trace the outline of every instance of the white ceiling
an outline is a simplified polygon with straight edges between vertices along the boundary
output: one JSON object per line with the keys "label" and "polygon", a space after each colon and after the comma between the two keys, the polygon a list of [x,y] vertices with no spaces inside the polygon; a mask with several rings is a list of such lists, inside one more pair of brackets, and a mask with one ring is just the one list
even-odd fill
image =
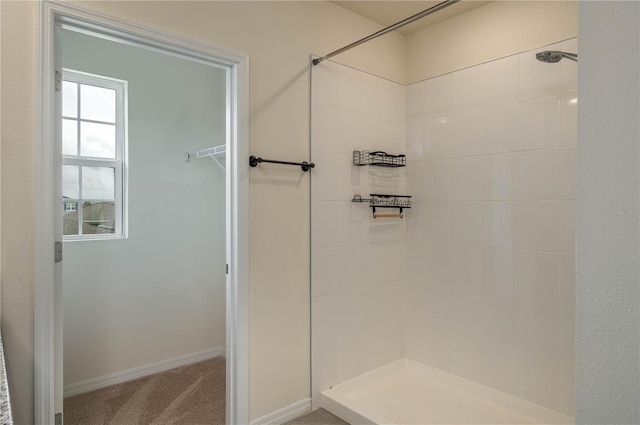
{"label": "white ceiling", "polygon": [[[436,5],[444,0],[388,1],[367,1],[351,0],[353,1],[332,1],[333,3],[350,10],[360,15],[370,19],[386,27],[394,24],[404,19]],[[490,1],[463,0],[454,4],[421,19],[398,30],[400,32],[406,35],[424,28],[431,25],[485,4]]]}

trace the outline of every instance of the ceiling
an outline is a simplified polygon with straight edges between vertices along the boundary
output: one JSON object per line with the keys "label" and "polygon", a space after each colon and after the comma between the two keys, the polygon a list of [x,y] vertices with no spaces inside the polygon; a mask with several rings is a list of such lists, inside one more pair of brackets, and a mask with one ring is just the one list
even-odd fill
{"label": "ceiling", "polygon": [[[438,4],[443,0],[389,1],[367,1],[351,0],[353,1],[332,1],[333,3],[350,10],[360,15],[370,19],[386,27],[394,24],[402,20]],[[463,0],[446,8],[425,17],[413,23],[398,29],[401,33],[407,35],[431,25],[485,4],[490,1]]]}

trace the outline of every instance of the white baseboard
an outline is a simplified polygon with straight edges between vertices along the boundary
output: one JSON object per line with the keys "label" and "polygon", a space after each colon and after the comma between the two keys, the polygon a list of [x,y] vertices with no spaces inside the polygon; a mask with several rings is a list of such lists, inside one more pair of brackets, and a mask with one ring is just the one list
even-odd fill
{"label": "white baseboard", "polygon": [[311,412],[311,398],[306,398],[273,412],[251,421],[250,425],[280,425],[288,421],[296,418],[307,413]]}
{"label": "white baseboard", "polygon": [[225,356],[225,347],[217,347],[208,349],[166,360],[161,361],[90,379],[66,385],[64,385],[64,398],[93,391],[117,384],[136,379],[182,366],[220,356]]}

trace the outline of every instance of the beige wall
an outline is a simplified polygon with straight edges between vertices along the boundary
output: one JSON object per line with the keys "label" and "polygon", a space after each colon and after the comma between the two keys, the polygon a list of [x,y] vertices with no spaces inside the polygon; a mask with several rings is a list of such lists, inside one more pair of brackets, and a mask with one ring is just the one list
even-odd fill
{"label": "beige wall", "polygon": [[[272,158],[296,160],[309,159],[309,54],[324,54],[379,29],[377,25],[337,6],[323,2],[83,2],[82,6],[124,19],[248,54],[250,58],[250,86],[251,154]],[[251,323],[251,417],[256,418],[309,396],[309,195],[309,176],[294,169],[264,166],[251,170],[250,199]],[[2,59],[2,191],[2,322],[16,424],[27,424],[33,421],[33,279],[34,159],[35,3],[2,1]],[[399,35],[390,35],[342,56],[340,61],[404,83],[405,65],[403,38]]]}
{"label": "beige wall", "polygon": [[2,34],[1,55],[1,106],[2,120],[1,139],[2,161],[1,165],[2,231],[1,250],[2,330],[15,423],[29,423],[33,415],[33,306],[34,172],[33,168],[34,158],[34,70],[35,35],[34,20],[35,12],[34,3],[1,2],[2,14],[1,30]]}
{"label": "beige wall", "polygon": [[409,84],[426,79],[550,44],[577,36],[577,1],[495,1],[411,34],[406,38],[407,58],[407,80]]}

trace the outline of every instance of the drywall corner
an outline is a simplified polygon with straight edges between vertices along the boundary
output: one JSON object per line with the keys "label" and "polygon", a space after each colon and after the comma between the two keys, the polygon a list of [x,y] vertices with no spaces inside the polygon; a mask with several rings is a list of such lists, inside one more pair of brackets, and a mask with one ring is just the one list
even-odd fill
{"label": "drywall corner", "polygon": [[580,60],[578,69],[580,93],[578,120],[577,262],[576,381],[576,424],[625,424],[640,423],[640,287],[640,237],[639,233],[640,201],[639,97],[640,53],[640,2],[597,2],[580,2],[579,15]]}

